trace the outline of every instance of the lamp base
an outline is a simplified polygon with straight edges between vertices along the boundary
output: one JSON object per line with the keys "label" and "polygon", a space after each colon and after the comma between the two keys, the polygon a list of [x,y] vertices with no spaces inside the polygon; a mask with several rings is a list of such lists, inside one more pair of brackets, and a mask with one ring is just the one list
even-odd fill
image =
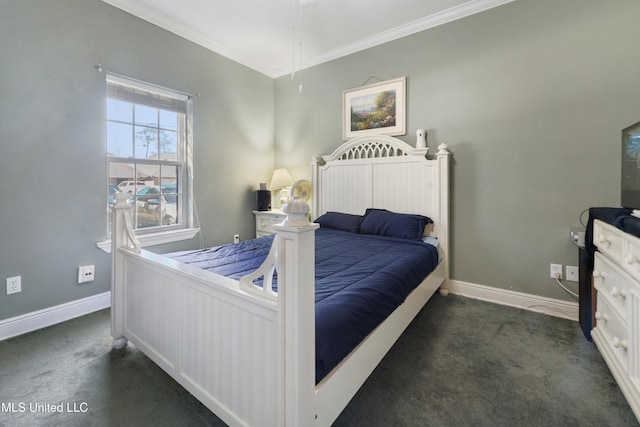
{"label": "lamp base", "polygon": [[289,189],[290,188],[286,187],[282,189],[281,188],[279,199],[281,208],[289,199]]}

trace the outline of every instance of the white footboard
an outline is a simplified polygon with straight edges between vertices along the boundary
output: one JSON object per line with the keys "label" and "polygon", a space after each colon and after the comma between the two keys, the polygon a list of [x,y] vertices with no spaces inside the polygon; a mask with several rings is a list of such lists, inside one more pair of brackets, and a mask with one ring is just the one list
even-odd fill
{"label": "white footboard", "polygon": [[227,423],[231,425],[273,426],[278,425],[277,384],[277,312],[275,305],[233,291],[224,285],[225,278],[199,271],[192,272],[166,267],[164,258],[144,251],[140,254],[129,253],[124,256],[124,266],[127,276],[124,288],[124,334],[149,357]]}
{"label": "white footboard", "polygon": [[[165,257],[140,249],[128,223],[129,207],[125,200],[117,203],[114,210],[112,303],[112,332],[115,347],[122,347],[130,340],[165,371],[229,425],[248,426],[309,425],[314,424],[315,340],[313,271],[315,224],[291,222],[277,227],[279,232],[275,243],[279,249],[277,258],[279,289],[278,297],[255,294],[241,289],[238,281],[180,263]],[[306,286],[290,286],[286,284],[306,284]],[[284,310],[287,300],[290,311]]]}

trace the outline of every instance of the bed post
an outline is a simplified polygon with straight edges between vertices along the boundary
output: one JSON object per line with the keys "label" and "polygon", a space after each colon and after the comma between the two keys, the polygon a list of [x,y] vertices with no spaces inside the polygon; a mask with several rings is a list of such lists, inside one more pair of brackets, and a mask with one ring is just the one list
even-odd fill
{"label": "bed post", "polygon": [[439,215],[440,216],[438,238],[442,246],[444,256],[445,268],[445,276],[444,281],[440,288],[440,294],[444,296],[448,295],[449,291],[449,279],[450,275],[449,268],[449,255],[450,253],[449,244],[449,177],[450,153],[446,144],[440,144],[436,155],[438,163],[438,167],[439,175],[438,179],[439,185],[439,206],[440,210]]}
{"label": "bed post", "polygon": [[134,234],[131,219],[131,212],[132,206],[127,202],[128,196],[126,193],[117,193],[115,196],[116,202],[112,209],[112,213],[111,254],[112,258],[111,281],[111,332],[113,339],[112,346],[117,349],[122,348],[127,345],[127,339],[124,335],[124,312],[125,308],[124,293],[124,287],[126,271],[124,264],[123,257],[119,250],[121,248],[126,248],[140,253],[140,244]]}
{"label": "bed post", "polygon": [[308,221],[309,206],[306,202],[296,197],[286,203],[282,210],[288,215],[284,222],[273,227],[277,231],[276,242],[278,250],[277,261],[278,283],[278,311],[281,341],[280,342],[281,360],[285,361],[282,371],[282,394],[285,400],[281,402],[282,425],[291,426],[307,426],[315,424],[316,411],[315,403],[315,231],[320,225]]}
{"label": "bed post", "polygon": [[318,187],[320,183],[319,167],[325,164],[325,163],[321,156],[317,155],[313,155],[311,163],[312,171],[312,182],[315,187],[311,193],[312,200],[311,211],[311,219],[314,220],[320,216],[320,198],[319,196],[320,192]]}

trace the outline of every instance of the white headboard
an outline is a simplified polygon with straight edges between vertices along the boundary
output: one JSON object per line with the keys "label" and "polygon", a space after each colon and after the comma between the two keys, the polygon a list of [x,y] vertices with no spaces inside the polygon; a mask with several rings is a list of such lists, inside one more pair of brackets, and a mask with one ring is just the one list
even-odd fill
{"label": "white headboard", "polygon": [[382,208],[401,213],[415,213],[429,216],[434,222],[432,235],[438,237],[442,249],[448,256],[449,230],[449,152],[444,144],[439,146],[434,160],[426,159],[427,148],[417,149],[396,138],[385,136],[363,136],[351,140],[343,144],[331,154],[312,160],[312,215],[314,219],[329,211],[334,211],[362,215],[367,208]]}

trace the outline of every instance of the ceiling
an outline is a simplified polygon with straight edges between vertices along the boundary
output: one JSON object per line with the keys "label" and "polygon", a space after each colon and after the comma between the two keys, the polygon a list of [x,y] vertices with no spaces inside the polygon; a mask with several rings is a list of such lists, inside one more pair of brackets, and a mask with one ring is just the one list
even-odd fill
{"label": "ceiling", "polygon": [[103,0],[103,1],[273,78],[328,61],[507,3],[514,0],[225,0]]}

